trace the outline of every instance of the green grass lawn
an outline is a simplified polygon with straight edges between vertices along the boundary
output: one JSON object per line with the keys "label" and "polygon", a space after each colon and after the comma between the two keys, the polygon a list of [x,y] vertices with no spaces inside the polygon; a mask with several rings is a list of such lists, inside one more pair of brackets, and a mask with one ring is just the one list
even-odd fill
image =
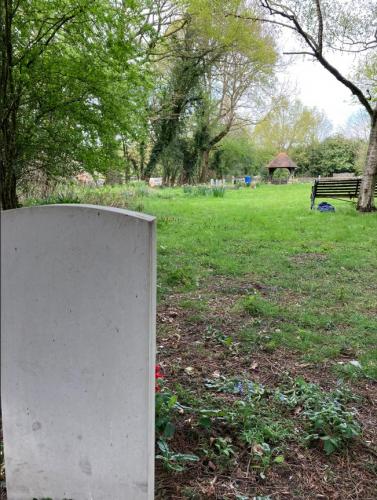
{"label": "green grass lawn", "polygon": [[320,213],[310,209],[310,184],[262,185],[255,189],[226,190],[225,196],[200,195],[198,189],[148,189],[142,186],[75,190],[80,202],[126,207],[156,215],[158,231],[158,287],[157,354],[165,376],[157,396],[156,499],[269,499],[298,498],[375,499],[377,466],[377,244],[377,214],[357,214],[352,203],[333,201],[336,213]]}
{"label": "green grass lawn", "polygon": [[[158,231],[158,284],[160,298],[173,291],[183,291],[200,287],[212,276],[251,276],[271,291],[259,298],[265,302],[263,316],[272,318],[279,323],[280,334],[274,338],[273,344],[286,346],[301,353],[305,359],[319,363],[329,359],[335,359],[344,352],[352,352],[353,358],[360,361],[364,375],[377,378],[377,215],[358,215],[351,203],[335,201],[336,213],[320,213],[309,209],[310,185],[303,184],[276,186],[263,185],[254,190],[243,189],[227,191],[224,198],[209,196],[183,196],[180,191],[168,190],[162,191],[166,198],[150,196],[143,198],[144,211],[156,215]],[[361,371],[349,365],[346,370],[355,374]]]}

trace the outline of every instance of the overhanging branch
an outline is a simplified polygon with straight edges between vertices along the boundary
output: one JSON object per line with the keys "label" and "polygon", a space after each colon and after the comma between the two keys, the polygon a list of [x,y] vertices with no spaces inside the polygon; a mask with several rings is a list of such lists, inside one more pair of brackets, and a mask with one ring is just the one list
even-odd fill
{"label": "overhanging branch", "polygon": [[[340,82],[350,90],[358,99],[360,103],[364,106],[368,113],[372,119],[374,114],[373,109],[368,100],[360,88],[340,73],[340,71],[331,64],[329,62],[323,55],[322,51],[323,29],[323,24],[321,8],[319,0],[315,0],[317,8],[317,13],[319,25],[318,37],[317,41],[304,29],[294,13],[284,10],[284,6],[280,4],[275,4],[275,6],[268,0],[260,0],[260,5],[265,9],[267,9],[271,16],[279,16],[291,22],[290,28],[297,32],[313,52],[305,54],[316,58],[320,64],[336,78]],[[268,18],[265,22],[270,22]],[[301,51],[302,55],[305,51]]]}

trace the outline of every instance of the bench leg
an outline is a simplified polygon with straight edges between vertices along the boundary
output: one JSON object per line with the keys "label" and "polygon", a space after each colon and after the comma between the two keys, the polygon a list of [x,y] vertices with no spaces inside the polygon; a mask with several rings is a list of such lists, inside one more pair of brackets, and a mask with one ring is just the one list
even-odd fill
{"label": "bench leg", "polygon": [[315,202],[315,196],[313,192],[312,191],[311,198],[311,210],[313,210]]}

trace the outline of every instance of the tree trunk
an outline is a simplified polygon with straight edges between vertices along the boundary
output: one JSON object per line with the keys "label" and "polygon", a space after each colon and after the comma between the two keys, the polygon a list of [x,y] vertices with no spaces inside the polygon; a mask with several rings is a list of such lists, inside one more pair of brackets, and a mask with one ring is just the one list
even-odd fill
{"label": "tree trunk", "polygon": [[[5,210],[19,207],[16,189],[17,185],[16,164],[17,160],[16,141],[16,135],[17,131],[16,122],[16,106],[18,107],[17,101],[13,103],[13,106],[9,112],[5,103],[8,100],[5,98],[2,103],[1,115],[3,116],[0,131],[0,168],[1,204],[1,209]],[[10,95],[14,100],[14,94],[12,93]]]}
{"label": "tree trunk", "polygon": [[16,191],[16,178],[11,164],[2,158],[1,157],[0,164],[0,174],[1,194],[0,209],[4,210],[16,208],[19,206]]}
{"label": "tree trunk", "polygon": [[231,128],[233,121],[234,116],[232,115],[224,129],[220,132],[208,142],[207,149],[202,149],[202,155],[200,167],[200,174],[199,178],[200,182],[206,182],[208,174],[209,166],[209,158],[210,152],[214,147],[217,144],[228,134]]}
{"label": "tree trunk", "polygon": [[211,150],[207,149],[202,151],[200,170],[199,182],[206,182],[207,180],[209,161],[209,157],[210,151]]}
{"label": "tree trunk", "polygon": [[0,47],[1,55],[0,59],[1,63],[0,68],[0,183],[1,187],[0,208],[4,210],[15,208],[18,206],[18,202],[16,190],[17,185],[16,166],[16,133],[17,129],[16,124],[17,112],[19,101],[19,95],[16,95],[13,77],[13,57],[12,36],[11,29],[12,25],[13,5],[12,0],[6,0],[1,4],[0,17]]}
{"label": "tree trunk", "polygon": [[129,162],[127,147],[124,137],[122,137],[122,142],[123,156],[125,165],[124,172],[125,178],[125,182],[127,185],[130,181],[131,174],[130,169],[130,160]]}
{"label": "tree trunk", "polygon": [[376,210],[374,203],[374,193],[377,177],[377,109],[375,109],[373,115],[366,162],[360,189],[357,207],[357,210],[361,212],[371,212]]}

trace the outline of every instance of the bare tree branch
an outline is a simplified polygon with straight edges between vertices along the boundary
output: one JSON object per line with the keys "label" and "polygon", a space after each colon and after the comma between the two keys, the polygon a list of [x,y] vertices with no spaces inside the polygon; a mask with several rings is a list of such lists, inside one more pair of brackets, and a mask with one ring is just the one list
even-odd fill
{"label": "bare tree branch", "polygon": [[335,78],[349,89],[358,99],[361,104],[365,107],[371,118],[373,118],[373,109],[368,100],[360,88],[351,81],[341,74],[339,70],[332,65],[323,55],[322,51],[323,33],[321,35],[321,28],[323,31],[323,24],[319,31],[319,37],[318,42],[314,40],[312,36],[306,31],[294,14],[285,10],[285,6],[274,2],[273,4],[268,0],[260,0],[261,7],[267,9],[272,16],[279,16],[290,21],[292,23],[294,31],[296,31],[313,52],[311,56],[315,57],[322,66],[332,74]]}
{"label": "bare tree branch", "polygon": [[323,51],[323,18],[322,13],[320,0],[315,0],[317,13],[318,25],[318,50],[321,55]]}
{"label": "bare tree branch", "polygon": [[288,52],[283,52],[284,55],[307,55],[315,58],[315,54],[313,52],[299,51],[286,51]]}

